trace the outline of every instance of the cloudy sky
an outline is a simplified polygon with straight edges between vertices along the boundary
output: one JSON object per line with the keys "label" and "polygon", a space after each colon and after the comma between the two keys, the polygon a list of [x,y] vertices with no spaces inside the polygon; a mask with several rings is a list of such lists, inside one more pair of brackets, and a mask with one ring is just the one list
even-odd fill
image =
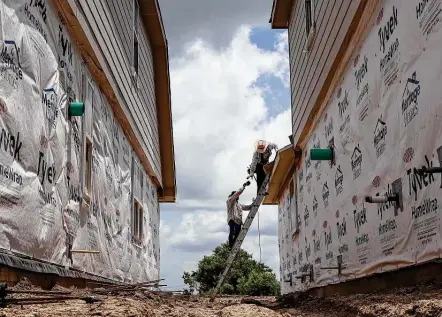
{"label": "cloudy sky", "polygon": [[[174,133],[178,196],[176,204],[161,204],[161,277],[166,279],[169,289],[182,289],[184,285],[181,277],[184,270],[193,270],[201,258],[227,239],[228,231],[225,202],[229,193],[242,185],[246,179],[246,170],[251,161],[254,141],[260,139],[272,140],[281,148],[289,143],[290,125],[290,111],[287,33],[283,31],[271,30],[268,23],[273,0],[159,0],[169,46]],[[279,261],[277,235],[277,206],[264,206],[259,211],[262,257],[263,262],[273,268],[279,279]],[[256,218],[242,247],[249,252],[259,261],[258,227]],[[250,203],[256,192],[256,184],[251,184],[240,198],[241,203]]]}

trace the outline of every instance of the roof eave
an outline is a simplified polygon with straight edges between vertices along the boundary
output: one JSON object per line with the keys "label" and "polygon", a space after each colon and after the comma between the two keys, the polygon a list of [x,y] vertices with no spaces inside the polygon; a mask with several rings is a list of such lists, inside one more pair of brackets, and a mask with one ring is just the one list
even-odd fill
{"label": "roof eave", "polygon": [[273,0],[271,16],[270,21],[272,29],[287,29],[289,25],[290,18],[293,7],[294,0]]}
{"label": "roof eave", "polygon": [[295,164],[295,152],[292,143],[278,150],[278,151],[274,160],[271,173],[272,173],[269,182],[268,190],[267,191],[269,194],[264,198],[263,205],[279,205],[279,199],[283,190],[284,190],[291,175],[293,171]]}
{"label": "roof eave", "polygon": [[176,180],[173,137],[172,114],[171,104],[170,79],[168,53],[168,47],[160,10],[157,0],[139,0],[140,14],[143,22],[146,28],[151,46],[153,56],[155,89],[159,139],[160,145],[161,166],[162,178],[162,187],[159,191],[159,198],[160,202],[176,202]]}

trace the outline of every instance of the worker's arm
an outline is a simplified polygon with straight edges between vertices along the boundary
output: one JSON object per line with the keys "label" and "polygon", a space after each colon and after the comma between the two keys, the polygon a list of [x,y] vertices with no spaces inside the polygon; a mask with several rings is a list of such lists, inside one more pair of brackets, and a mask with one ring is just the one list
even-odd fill
{"label": "worker's arm", "polygon": [[251,205],[241,205],[242,210],[250,211],[252,209],[253,205],[254,204],[249,204]]}
{"label": "worker's arm", "polygon": [[251,163],[249,171],[249,175],[253,176],[253,175],[255,172],[256,166],[259,160],[259,156],[257,152],[254,152],[252,159],[252,163]]}
{"label": "worker's arm", "polygon": [[227,201],[227,203],[229,206],[233,204],[236,200],[243,192],[245,188],[245,186],[242,187],[233,194]]}
{"label": "worker's arm", "polygon": [[248,181],[244,183],[242,187],[233,194],[227,201],[227,203],[229,206],[233,204],[233,203],[243,192],[246,187],[250,185],[250,181]]}

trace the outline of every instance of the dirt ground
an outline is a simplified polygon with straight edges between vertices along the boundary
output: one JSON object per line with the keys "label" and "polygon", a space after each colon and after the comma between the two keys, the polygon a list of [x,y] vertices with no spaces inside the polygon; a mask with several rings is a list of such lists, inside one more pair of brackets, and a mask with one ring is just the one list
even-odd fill
{"label": "dirt ground", "polygon": [[[64,316],[68,317],[93,316],[126,316],[130,317],[141,316],[210,317],[289,317],[293,316],[302,317],[339,317],[343,316],[380,317],[400,316],[433,317],[442,316],[442,284],[436,283],[429,283],[412,287],[379,292],[372,294],[357,294],[349,296],[335,296],[323,299],[300,294],[296,294],[279,298],[253,298],[227,297],[219,298],[211,306],[207,298],[202,298],[195,296],[175,295],[168,293],[151,292],[146,290],[120,291],[109,294],[97,294],[101,289],[89,290],[66,289],[56,285],[51,291],[71,292],[70,296],[92,296],[100,302],[88,303],[81,299],[65,300],[54,303],[23,305],[9,305],[5,308],[0,308],[0,317],[19,316],[35,317]],[[16,291],[31,290],[41,290],[31,285],[26,279],[15,286],[7,289]],[[8,294],[8,298],[24,298],[48,296],[40,294],[31,295],[22,293],[18,294]]]}

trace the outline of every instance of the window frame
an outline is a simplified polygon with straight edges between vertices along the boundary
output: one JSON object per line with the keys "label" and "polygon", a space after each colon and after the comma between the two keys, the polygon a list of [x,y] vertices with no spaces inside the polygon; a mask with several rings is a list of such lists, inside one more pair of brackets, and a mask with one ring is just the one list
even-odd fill
{"label": "window frame", "polygon": [[306,43],[306,47],[305,52],[309,51],[313,43],[313,40],[316,34],[316,30],[315,9],[315,0],[304,0],[305,18]]}
{"label": "window frame", "polygon": [[93,166],[92,158],[93,146],[93,142],[90,136],[86,134],[85,139],[85,145],[84,149],[85,151],[84,160],[85,158],[84,165],[85,169],[84,170],[84,189],[83,193],[90,199],[92,192],[92,164]]}
{"label": "window frame", "polygon": [[[82,97],[86,107],[87,107],[85,114],[82,118],[82,138],[83,142],[82,149],[82,162],[81,166],[82,190],[82,195],[84,200],[89,204],[91,200],[92,194],[92,182],[93,160],[93,146],[94,148],[92,133],[92,120],[94,100],[94,94],[95,90],[92,82],[88,79],[87,75],[83,69],[82,80]],[[89,127],[91,131],[86,131],[86,127]],[[90,106],[86,101],[86,100],[90,101]],[[90,122],[86,122],[87,119]],[[89,125],[86,123],[90,123]]]}
{"label": "window frame", "polygon": [[139,18],[140,16],[140,12],[138,0],[132,0],[133,11],[132,22],[133,22],[132,27],[132,43],[131,66],[132,76],[133,82],[135,87],[138,88],[139,61],[140,60],[139,55],[139,41],[140,33],[139,26],[140,22]]}
{"label": "window frame", "polygon": [[289,186],[290,186],[291,208],[291,212],[294,212],[294,219],[295,221],[293,229],[293,217],[292,220],[292,239],[296,239],[296,238],[300,231],[300,218],[298,209],[297,198],[297,177],[296,172],[294,172]]}
{"label": "window frame", "polygon": [[[136,159],[134,153],[132,153],[132,157],[131,178],[131,235],[133,244],[138,247],[142,247],[144,236],[143,232],[144,228],[144,214],[145,212],[143,204],[143,190],[144,188],[143,175],[140,164]],[[139,187],[140,195],[135,195],[135,182],[137,182]]]}
{"label": "window frame", "polygon": [[133,242],[137,245],[142,245],[143,233],[144,227],[143,229],[144,210],[143,205],[140,201],[140,200],[135,197],[133,198],[132,211],[132,220],[131,224],[132,228],[132,238]]}

